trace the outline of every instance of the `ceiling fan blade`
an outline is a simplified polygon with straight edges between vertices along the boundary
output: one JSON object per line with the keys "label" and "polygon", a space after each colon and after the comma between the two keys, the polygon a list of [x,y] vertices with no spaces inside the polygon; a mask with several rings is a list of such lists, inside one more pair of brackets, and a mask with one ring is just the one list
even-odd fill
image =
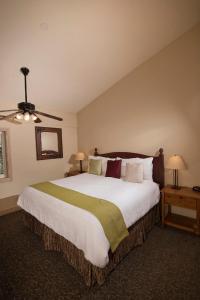
{"label": "ceiling fan blade", "polygon": [[7,120],[16,115],[16,112],[13,113],[6,116],[4,116],[0,119],[3,120]]}
{"label": "ceiling fan blade", "polygon": [[40,118],[38,116],[36,120],[34,120],[34,123],[41,123],[42,122]]}
{"label": "ceiling fan blade", "polygon": [[0,120],[4,120],[10,122],[10,123],[19,124],[23,124],[17,120],[16,119],[11,117],[7,119],[4,118],[7,116],[0,115]]}
{"label": "ceiling fan blade", "polygon": [[52,115],[37,111],[34,112],[36,113],[46,117],[50,118],[60,121],[64,120],[62,118],[58,117]]}
{"label": "ceiling fan blade", "polygon": [[19,110],[15,109],[10,109],[12,110],[0,110],[0,112],[5,112],[16,111],[17,112]]}
{"label": "ceiling fan blade", "polygon": [[21,125],[22,123],[15,119],[11,119],[13,118],[9,119],[6,119],[6,121],[17,125]]}

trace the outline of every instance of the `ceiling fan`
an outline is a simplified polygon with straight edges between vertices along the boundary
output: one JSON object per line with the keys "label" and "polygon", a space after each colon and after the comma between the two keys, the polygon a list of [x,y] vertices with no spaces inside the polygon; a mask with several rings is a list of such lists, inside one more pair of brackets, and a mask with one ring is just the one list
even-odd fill
{"label": "ceiling fan", "polygon": [[[58,117],[45,113],[35,110],[35,105],[29,102],[27,102],[27,85],[26,78],[29,72],[29,69],[23,66],[20,70],[23,75],[24,75],[25,95],[25,101],[23,102],[18,103],[18,109],[14,109],[2,110],[0,112],[0,120],[5,120],[12,123],[17,124],[22,124],[20,121],[24,120],[27,121],[31,120],[35,122],[33,123],[38,123],[42,122],[41,119],[36,115],[41,115],[50,118],[60,121],[64,120],[63,119],[59,117]],[[6,112],[13,112],[7,115],[1,115],[1,113],[5,113]]]}

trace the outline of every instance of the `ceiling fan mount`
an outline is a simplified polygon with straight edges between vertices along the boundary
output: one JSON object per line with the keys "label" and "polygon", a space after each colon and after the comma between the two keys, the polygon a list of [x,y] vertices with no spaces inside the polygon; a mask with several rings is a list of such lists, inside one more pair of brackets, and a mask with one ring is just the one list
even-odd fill
{"label": "ceiling fan mount", "polygon": [[27,112],[31,113],[35,111],[35,105],[31,103],[27,102],[20,102],[22,103],[18,103],[18,109],[20,110],[24,110],[22,111]]}
{"label": "ceiling fan mount", "polygon": [[8,115],[0,115],[0,120],[4,120],[17,124],[22,124],[18,121],[23,120],[27,121],[32,120],[36,123],[38,123],[42,122],[40,118],[36,115],[39,115],[37,114],[60,121],[64,120],[62,118],[51,115],[46,113],[40,112],[35,110],[35,105],[27,101],[27,83],[26,78],[29,73],[29,69],[27,67],[23,67],[19,69],[24,76],[24,80],[25,96],[25,101],[17,104],[18,109],[2,110],[0,112],[1,113],[14,111]]}
{"label": "ceiling fan mount", "polygon": [[25,67],[21,67],[23,68],[20,68],[21,73],[25,76],[27,76],[29,73],[29,69]]}

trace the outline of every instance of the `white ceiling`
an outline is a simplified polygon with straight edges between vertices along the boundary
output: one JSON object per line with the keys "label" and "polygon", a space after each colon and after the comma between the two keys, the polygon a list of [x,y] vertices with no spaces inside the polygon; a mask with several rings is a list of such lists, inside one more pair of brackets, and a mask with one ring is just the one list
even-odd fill
{"label": "white ceiling", "polygon": [[23,79],[19,72],[20,67],[25,66],[29,67],[31,71],[28,80],[28,92],[29,98],[38,108],[47,107],[51,110],[74,112],[78,111],[97,97],[143,62],[147,60],[200,21],[200,0],[56,0],[0,0],[0,106],[6,108],[15,107],[18,101],[24,100]]}

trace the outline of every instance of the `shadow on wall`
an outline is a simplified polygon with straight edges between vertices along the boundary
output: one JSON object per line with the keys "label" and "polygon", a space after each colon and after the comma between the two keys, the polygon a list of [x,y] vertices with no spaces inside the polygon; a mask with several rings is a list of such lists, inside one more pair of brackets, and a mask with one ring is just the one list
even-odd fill
{"label": "shadow on wall", "polygon": [[[68,161],[68,162],[71,166],[69,170],[69,172],[71,171],[78,170],[80,169],[80,165],[79,161],[76,160],[76,154],[72,154]],[[85,159],[82,161],[83,171],[87,171],[88,167],[88,156],[90,155],[94,155],[94,148],[90,150],[89,153],[85,154],[87,153],[83,151],[83,152],[85,155]]]}
{"label": "shadow on wall", "polygon": [[71,166],[70,167],[69,171],[77,170],[78,167],[78,163],[75,159],[75,154],[72,154],[69,159],[68,162]]}
{"label": "shadow on wall", "polygon": [[[76,170],[80,170],[80,162],[75,159],[76,158],[76,154],[72,154],[68,161],[68,162],[71,166],[70,167],[69,172]],[[82,161],[83,165],[83,171],[86,171],[88,166],[88,160],[87,156],[91,154],[86,155],[85,153],[85,158],[83,162]],[[93,155],[94,151],[93,151],[91,155]]]}

